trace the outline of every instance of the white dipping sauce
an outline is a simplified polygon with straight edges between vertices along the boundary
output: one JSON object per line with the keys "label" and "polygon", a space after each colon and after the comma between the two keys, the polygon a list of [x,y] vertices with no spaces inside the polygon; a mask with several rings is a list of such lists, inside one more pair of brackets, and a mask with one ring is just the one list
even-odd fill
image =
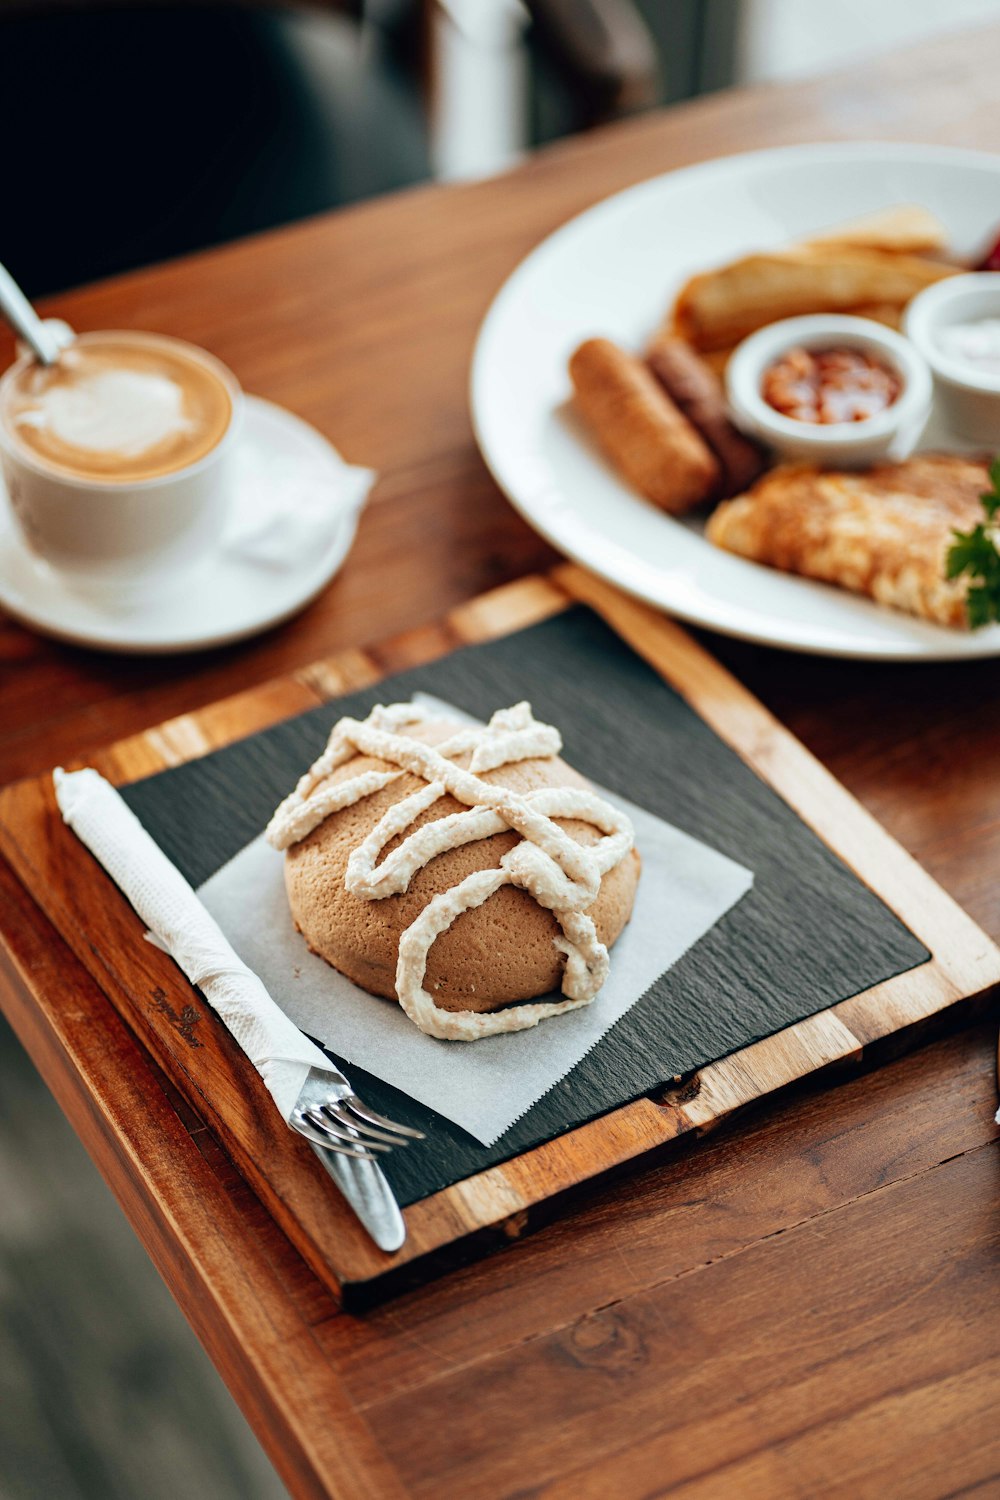
{"label": "white dipping sauce", "polygon": [[1000,374],[1000,316],[946,326],[937,331],[935,340],[940,351],[951,359],[973,366],[982,373]]}

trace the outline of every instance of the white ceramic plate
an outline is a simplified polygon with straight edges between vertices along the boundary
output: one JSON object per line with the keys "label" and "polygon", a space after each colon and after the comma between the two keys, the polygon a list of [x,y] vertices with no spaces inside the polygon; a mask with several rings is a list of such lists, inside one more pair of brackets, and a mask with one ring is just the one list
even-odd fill
{"label": "white ceramic plate", "polygon": [[122,653],[158,653],[200,650],[241,640],[284,621],[311,601],[339,569],[352,543],[372,475],[346,465],[332,445],[303,420],[264,399],[248,396],[236,467],[233,513],[227,533],[217,550],[170,588],[139,590],[129,599],[78,592],[28,551],[15,524],[0,480],[0,607],[36,630],[69,642]]}
{"label": "white ceramic plate", "polygon": [[[756,248],[779,245],[841,221],[897,203],[920,203],[944,220],[958,256],[975,255],[1000,225],[1000,156],[940,148],[854,144],[795,147],[728,158],[646,181],[599,204],[553,233],[517,268],[496,297],[480,331],[472,366],[471,405],[478,442],[495,479],[529,522],[563,553],[632,594],[693,623],[749,640],[806,652],[872,659],[945,659],[1000,655],[1000,625],[969,635],[924,623],[821,584],[785,575],[715,549],[703,539],[700,522],[671,520],[630,490],[606,464],[568,409],[567,359],[575,346],[590,335],[606,335],[627,346],[642,347],[688,275]],[[924,446],[948,444],[946,435],[928,433]]]}

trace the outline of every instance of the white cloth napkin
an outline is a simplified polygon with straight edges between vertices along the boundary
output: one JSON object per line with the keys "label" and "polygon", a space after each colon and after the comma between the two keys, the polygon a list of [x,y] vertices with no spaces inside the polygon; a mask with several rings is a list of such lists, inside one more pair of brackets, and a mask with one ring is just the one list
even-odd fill
{"label": "white cloth napkin", "polygon": [[223,552],[268,570],[286,570],[300,567],[311,558],[321,557],[336,540],[346,519],[359,513],[377,476],[374,470],[347,464],[329,446],[314,459],[299,446],[289,452],[287,433],[273,429],[268,444],[255,443],[252,455],[243,454],[237,483],[238,503],[234,505],[222,542]]}
{"label": "white cloth napkin", "polygon": [[328,1059],[276,1005],[261,980],[243,963],[184,877],[148,834],[111,784],[92,768],[70,773],[56,768],[53,775],[58,804],[66,822],[116,882],[157,941],[201,991],[257,1069],[286,1123],[310,1068],[331,1069]]}

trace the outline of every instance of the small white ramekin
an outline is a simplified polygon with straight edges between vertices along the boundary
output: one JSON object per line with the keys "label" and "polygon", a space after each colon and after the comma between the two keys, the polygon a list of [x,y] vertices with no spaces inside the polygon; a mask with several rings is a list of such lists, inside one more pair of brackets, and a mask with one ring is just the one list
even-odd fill
{"label": "small white ramekin", "polygon": [[[904,457],[914,445],[928,417],[934,389],[925,359],[908,340],[896,332],[872,320],[836,314],[815,314],[786,319],[767,326],[742,341],[729,360],[726,371],[727,396],[737,424],[784,456],[825,465],[858,467],[883,459]],[[761,392],[764,372],[785,353],[795,347],[814,350],[844,347],[865,351],[889,364],[902,380],[898,399],[882,412],[857,422],[815,425],[782,415],[766,402]]]}
{"label": "small white ramekin", "polygon": [[905,320],[905,332],[930,366],[934,377],[937,407],[943,424],[959,437],[1000,448],[1000,374],[977,370],[975,366],[945,353],[937,344],[938,334],[948,326],[990,318],[1000,318],[1000,272],[969,273],[942,280],[925,289],[910,303]]}

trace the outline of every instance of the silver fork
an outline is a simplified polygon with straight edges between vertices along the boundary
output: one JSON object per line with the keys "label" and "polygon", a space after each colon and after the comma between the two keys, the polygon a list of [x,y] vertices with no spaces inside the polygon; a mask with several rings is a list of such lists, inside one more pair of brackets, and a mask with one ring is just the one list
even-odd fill
{"label": "silver fork", "polygon": [[395,1146],[408,1146],[411,1140],[425,1140],[423,1132],[388,1119],[366,1106],[354,1091],[348,1080],[331,1065],[328,1069],[310,1069],[289,1119],[289,1125],[315,1146],[363,1161],[376,1162],[379,1154],[389,1153]]}

